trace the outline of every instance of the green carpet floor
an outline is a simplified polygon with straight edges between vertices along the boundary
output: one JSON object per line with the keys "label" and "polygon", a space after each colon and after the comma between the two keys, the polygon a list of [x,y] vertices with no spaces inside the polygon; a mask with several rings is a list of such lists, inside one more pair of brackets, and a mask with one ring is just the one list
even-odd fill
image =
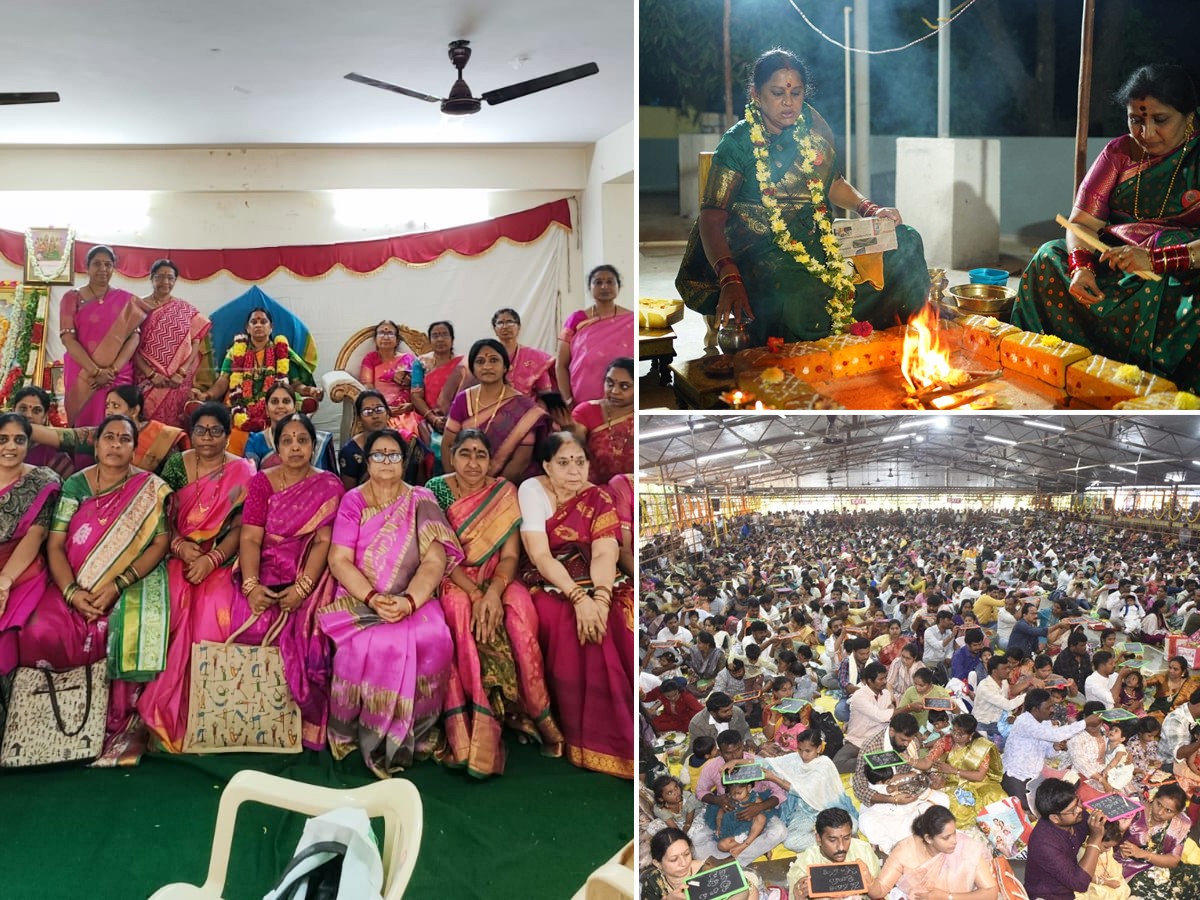
{"label": "green carpet floor", "polygon": [[[139,900],[170,881],[204,881],[220,791],[236,771],[249,767],[297,780],[333,787],[353,787],[374,780],[357,756],[336,763],[327,752],[297,755],[226,754],[208,757],[147,755],[137,768],[100,770],[69,768],[0,772],[0,899],[18,900]],[[506,774],[483,783],[425,761],[404,774],[419,789],[424,807],[424,837],[407,896],[417,898],[570,898],[593,870],[632,838],[634,825],[633,786],[628,782],[578,769],[563,761],[541,758],[534,746],[510,745]],[[304,818],[251,804],[239,816],[225,895],[228,900],[259,900],[292,855]]]}

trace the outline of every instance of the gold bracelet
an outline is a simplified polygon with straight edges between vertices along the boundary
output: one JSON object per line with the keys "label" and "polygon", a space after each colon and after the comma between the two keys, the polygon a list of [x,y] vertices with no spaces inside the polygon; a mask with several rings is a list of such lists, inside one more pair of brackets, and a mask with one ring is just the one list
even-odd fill
{"label": "gold bracelet", "polygon": [[242,584],[242,590],[244,594],[248,595],[257,587],[261,586],[261,582],[257,576],[243,577]]}

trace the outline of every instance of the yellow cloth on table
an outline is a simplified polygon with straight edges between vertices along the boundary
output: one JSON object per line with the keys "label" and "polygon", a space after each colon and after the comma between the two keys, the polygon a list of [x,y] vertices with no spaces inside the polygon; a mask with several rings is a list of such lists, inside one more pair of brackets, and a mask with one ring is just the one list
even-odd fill
{"label": "yellow cloth on table", "polygon": [[884,285],[883,253],[872,253],[853,257],[851,261],[854,266],[856,273],[852,281],[856,284],[870,283],[877,290],[882,290]]}

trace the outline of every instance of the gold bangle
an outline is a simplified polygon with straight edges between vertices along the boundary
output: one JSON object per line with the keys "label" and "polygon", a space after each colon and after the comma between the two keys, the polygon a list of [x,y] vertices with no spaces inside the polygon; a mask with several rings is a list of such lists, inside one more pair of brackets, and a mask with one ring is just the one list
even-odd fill
{"label": "gold bangle", "polygon": [[242,579],[242,590],[247,595],[262,584],[257,576],[250,576]]}

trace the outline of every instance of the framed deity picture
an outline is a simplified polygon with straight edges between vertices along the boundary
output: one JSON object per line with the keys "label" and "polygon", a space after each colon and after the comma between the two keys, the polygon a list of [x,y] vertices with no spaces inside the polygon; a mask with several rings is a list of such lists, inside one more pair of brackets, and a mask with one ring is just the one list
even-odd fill
{"label": "framed deity picture", "polygon": [[54,284],[74,284],[74,233],[72,228],[29,228],[25,234],[25,251],[24,282],[29,283]]}

